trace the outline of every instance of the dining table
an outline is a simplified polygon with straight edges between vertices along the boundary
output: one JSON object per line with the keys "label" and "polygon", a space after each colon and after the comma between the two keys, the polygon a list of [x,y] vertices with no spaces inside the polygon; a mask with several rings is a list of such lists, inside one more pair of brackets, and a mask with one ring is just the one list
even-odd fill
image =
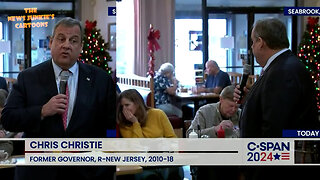
{"label": "dining table", "polygon": [[202,101],[206,101],[206,103],[214,103],[219,101],[219,99],[220,95],[216,93],[201,93],[183,92],[177,92],[173,97],[173,98],[175,102],[179,102],[183,104],[184,103],[193,102],[194,106],[194,112],[198,112],[197,111],[200,107],[201,106],[200,102]]}

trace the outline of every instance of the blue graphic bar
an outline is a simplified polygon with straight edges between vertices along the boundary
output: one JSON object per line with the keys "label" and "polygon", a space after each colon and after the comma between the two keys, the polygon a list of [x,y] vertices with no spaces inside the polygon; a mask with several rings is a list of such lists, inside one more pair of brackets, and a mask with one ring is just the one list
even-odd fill
{"label": "blue graphic bar", "polygon": [[307,138],[320,137],[320,130],[283,130],[282,136],[285,138],[290,137]]}
{"label": "blue graphic bar", "polygon": [[116,129],[107,129],[106,133],[106,137],[109,138],[116,138],[117,135],[115,134],[117,134]]}
{"label": "blue graphic bar", "polygon": [[320,7],[284,7],[284,15],[291,16],[320,16]]}
{"label": "blue graphic bar", "polygon": [[116,16],[116,7],[108,7],[108,16]]}

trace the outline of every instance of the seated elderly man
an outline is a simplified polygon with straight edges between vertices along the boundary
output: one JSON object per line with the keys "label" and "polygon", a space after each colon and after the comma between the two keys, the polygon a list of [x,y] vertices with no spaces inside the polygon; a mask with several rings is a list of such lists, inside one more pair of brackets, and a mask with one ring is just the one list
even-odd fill
{"label": "seated elderly man", "polygon": [[[189,137],[189,135],[193,130],[193,129],[197,130],[199,125],[201,131],[201,135],[206,135],[212,138],[218,138],[218,132],[220,132],[222,128],[226,138],[235,138],[239,137],[239,130],[238,125],[241,112],[237,105],[233,100],[234,86],[231,85],[224,88],[220,94],[220,101],[217,103],[213,103],[202,106],[197,112],[195,117],[186,133],[187,137]],[[238,167],[232,166],[191,166],[191,171],[198,180],[202,180],[213,179],[217,180],[232,179],[239,179],[239,171]]]}
{"label": "seated elderly man", "polygon": [[222,90],[224,88],[227,86],[231,85],[231,82],[228,73],[225,72],[221,70],[216,61],[212,60],[210,60],[206,63],[205,67],[206,66],[205,72],[208,76],[205,82],[205,87],[200,87],[197,89],[197,93],[207,92],[213,92],[219,94]]}
{"label": "seated elderly man", "polygon": [[238,106],[233,100],[234,87],[235,86],[231,85],[224,88],[220,94],[220,101],[217,103],[212,103],[201,107],[197,112],[195,117],[186,133],[187,138],[193,130],[197,130],[200,125],[201,135],[206,135],[211,138],[215,138],[219,136],[217,136],[218,131],[224,130],[225,137],[235,138],[239,137],[239,128],[238,124],[241,111]]}

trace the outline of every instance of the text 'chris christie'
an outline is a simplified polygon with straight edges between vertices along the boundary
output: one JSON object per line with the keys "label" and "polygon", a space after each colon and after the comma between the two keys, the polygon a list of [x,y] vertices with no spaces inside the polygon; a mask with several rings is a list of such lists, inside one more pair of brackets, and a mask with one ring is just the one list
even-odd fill
{"label": "text 'chris christie'", "polygon": [[30,148],[35,149],[60,149],[58,148],[67,149],[102,149],[102,141],[31,141],[29,145],[30,145]]}

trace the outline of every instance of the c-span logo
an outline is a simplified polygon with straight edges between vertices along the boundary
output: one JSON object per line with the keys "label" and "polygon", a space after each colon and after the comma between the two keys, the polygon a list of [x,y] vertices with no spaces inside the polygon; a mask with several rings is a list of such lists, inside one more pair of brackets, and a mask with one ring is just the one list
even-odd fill
{"label": "c-span logo", "polygon": [[247,162],[268,162],[281,161],[285,161],[290,160],[290,142],[288,141],[281,142],[271,141],[263,141],[261,142],[249,142],[247,145],[247,150],[249,151],[247,154]]}

